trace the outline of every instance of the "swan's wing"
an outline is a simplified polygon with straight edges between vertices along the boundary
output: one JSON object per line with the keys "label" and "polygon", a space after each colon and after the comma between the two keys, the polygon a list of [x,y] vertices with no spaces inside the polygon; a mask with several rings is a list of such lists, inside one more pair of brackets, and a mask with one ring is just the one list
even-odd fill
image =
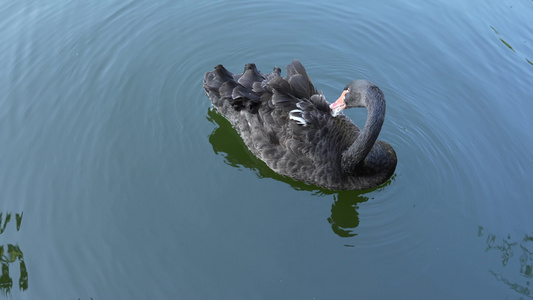
{"label": "swan's wing", "polygon": [[267,74],[263,74],[256,68],[255,64],[246,64],[243,74],[233,74],[227,70],[221,65],[216,66],[214,71],[205,73],[204,82],[204,88],[213,105],[221,107],[224,101],[228,101],[235,110],[246,109],[252,113],[256,113],[259,107],[266,104],[273,96],[273,94],[284,95],[284,99],[273,103],[278,103],[284,108],[290,108],[288,111],[299,108],[295,105],[300,102],[310,102],[319,110],[326,113],[330,113],[329,105],[322,94],[316,90],[304,67],[299,60],[295,60],[287,66],[287,75],[284,79],[280,75],[282,69],[275,67],[272,73]]}
{"label": "swan's wing", "polygon": [[[283,169],[283,164],[290,164],[290,161],[303,160],[309,163],[330,157],[322,154],[327,152],[328,145],[324,143],[324,139],[331,127],[331,112],[326,105],[327,111],[318,110],[312,100],[296,98],[292,93],[292,85],[283,78],[277,77],[269,82],[269,87],[272,91],[267,102],[262,104],[259,110],[259,117],[263,125],[261,130],[263,136],[269,136],[262,140],[267,142],[258,146],[263,150],[260,157],[274,169],[278,168]],[[316,97],[321,97],[318,93]]]}
{"label": "swan's wing", "polygon": [[[321,126],[321,119],[327,115],[331,115],[331,111],[328,103],[322,93],[317,92],[310,81],[304,78],[308,78],[303,67],[297,60],[287,67],[290,76],[284,78],[277,76],[273,77],[268,83],[268,90],[271,91],[270,98],[267,102],[269,110],[266,112],[286,118],[278,122],[294,123],[304,127],[317,127]],[[293,66],[301,66],[300,70]],[[297,69],[300,73],[296,74]],[[308,97],[299,97],[309,95]]]}
{"label": "swan's wing", "polygon": [[273,141],[289,137],[295,139],[312,143],[317,138],[321,136],[320,132],[324,128],[326,119],[332,115],[329,106],[322,93],[316,91],[302,64],[297,59],[287,66],[287,76],[284,78],[280,76],[281,70],[275,67],[272,73],[266,74],[259,72],[254,64],[246,64],[243,74],[233,74],[220,65],[216,66],[214,71],[206,73],[204,80],[204,89],[215,107],[222,107],[227,100],[235,112],[245,110],[256,116],[241,116],[224,110],[227,118],[234,118],[234,122],[240,118],[249,118],[248,123],[257,125],[254,131],[269,137]]}
{"label": "swan's wing", "polygon": [[297,98],[310,100],[315,106],[319,110],[330,114],[329,104],[326,100],[324,96],[321,92],[317,91],[313,84],[311,78],[307,74],[306,70],[299,60],[295,60],[287,66],[287,75],[285,78],[288,82],[291,87],[291,93]]}

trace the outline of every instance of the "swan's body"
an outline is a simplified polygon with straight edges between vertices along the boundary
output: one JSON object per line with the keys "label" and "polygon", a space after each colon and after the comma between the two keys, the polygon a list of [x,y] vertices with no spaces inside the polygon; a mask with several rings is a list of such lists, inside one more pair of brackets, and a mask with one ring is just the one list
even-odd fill
{"label": "swan's body", "polygon": [[[251,152],[268,165],[271,169],[280,174],[322,187],[334,190],[356,190],[372,188],[382,184],[390,178],[394,172],[397,161],[396,154],[390,145],[377,139],[385,114],[385,100],[381,91],[378,87],[365,80],[355,81],[348,85],[339,100],[330,106],[323,94],[316,91],[302,64],[296,60],[287,66],[286,78],[280,76],[281,69],[277,68],[270,74],[261,74],[253,64],[246,65],[244,74],[232,74],[221,65],[217,66],[214,71],[206,73],[204,80],[204,89],[217,111],[227,118],[240,135]],[[338,114],[344,107],[367,106],[368,115],[365,127],[361,131],[346,115]]]}

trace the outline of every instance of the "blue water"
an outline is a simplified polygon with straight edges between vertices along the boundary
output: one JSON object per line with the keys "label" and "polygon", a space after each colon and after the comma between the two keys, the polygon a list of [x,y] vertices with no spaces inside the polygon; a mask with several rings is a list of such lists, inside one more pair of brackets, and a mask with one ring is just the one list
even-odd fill
{"label": "blue water", "polygon": [[[407,1],[255,2],[213,1],[146,2],[12,1],[3,4],[0,13],[0,214],[1,298],[12,299],[516,299],[533,298],[533,130],[533,38],[533,1],[451,1]],[[241,72],[245,63],[254,62],[264,73],[285,65],[300,58],[317,88],[333,101],[348,82],[361,77],[372,81],[386,93],[388,115],[379,138],[392,145],[399,157],[396,173],[384,187],[364,192],[328,192],[275,174],[251,155],[229,123],[212,110],[202,88],[203,74],[220,63],[233,72]],[[362,127],[366,117],[365,109],[352,109],[346,114]]]}

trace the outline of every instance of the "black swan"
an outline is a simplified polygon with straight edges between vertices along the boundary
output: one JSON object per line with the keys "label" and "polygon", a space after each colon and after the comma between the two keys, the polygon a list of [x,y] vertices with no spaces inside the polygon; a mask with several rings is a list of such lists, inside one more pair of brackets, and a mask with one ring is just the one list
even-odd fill
{"label": "black swan", "polygon": [[[397,162],[396,153],[389,144],[377,139],[385,118],[385,101],[383,93],[377,86],[366,80],[356,80],[347,85],[338,100],[330,105],[326,100],[323,94],[315,89],[302,64],[295,59],[287,68],[286,77],[281,77],[281,69],[276,67],[272,73],[266,74],[259,72],[254,64],[246,64],[243,74],[233,74],[220,65],[216,66],[214,71],[205,73],[203,86],[207,95],[218,112],[226,118],[238,132],[251,152],[279,174],[332,190],[357,190],[373,188],[386,182],[394,173]],[[366,123],[362,131],[348,118],[340,112],[345,108],[365,106],[368,111]]]}

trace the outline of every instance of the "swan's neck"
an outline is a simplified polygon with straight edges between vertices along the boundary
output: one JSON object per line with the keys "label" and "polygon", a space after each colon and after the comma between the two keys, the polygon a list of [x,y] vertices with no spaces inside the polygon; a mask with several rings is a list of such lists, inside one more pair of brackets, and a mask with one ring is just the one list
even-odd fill
{"label": "swan's neck", "polygon": [[352,174],[358,173],[363,165],[364,160],[372,148],[379,134],[385,118],[385,100],[382,92],[376,86],[368,89],[365,99],[367,111],[368,111],[367,118],[364,128],[351,146],[342,154],[341,164],[342,168],[345,173]]}

